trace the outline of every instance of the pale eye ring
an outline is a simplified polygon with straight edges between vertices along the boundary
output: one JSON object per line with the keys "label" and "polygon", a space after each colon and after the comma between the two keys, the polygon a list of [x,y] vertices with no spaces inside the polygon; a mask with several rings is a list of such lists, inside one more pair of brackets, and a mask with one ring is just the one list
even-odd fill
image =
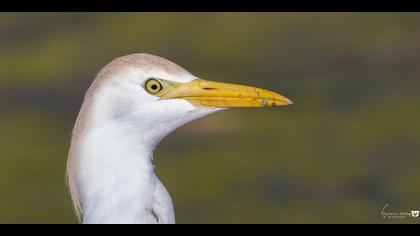
{"label": "pale eye ring", "polygon": [[150,78],[145,82],[144,87],[147,92],[154,95],[160,93],[164,88],[161,82],[158,80],[154,78]]}

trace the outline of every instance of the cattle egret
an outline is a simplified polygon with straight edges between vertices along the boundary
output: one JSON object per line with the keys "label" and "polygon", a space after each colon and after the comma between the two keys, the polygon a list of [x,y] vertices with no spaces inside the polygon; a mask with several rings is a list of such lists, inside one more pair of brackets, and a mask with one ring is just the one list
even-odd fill
{"label": "cattle egret", "polygon": [[169,224],[176,223],[171,197],[154,173],[153,152],[160,140],[177,128],[191,121],[227,108],[242,107],[264,107],[293,104],[290,100],[277,93],[254,87],[215,82],[200,79],[168,60],[149,54],[133,54],[116,59],[101,70],[87,92],[74,127],[67,164],[67,180],[77,216],[82,223],[138,223],[149,224],[156,223]]}

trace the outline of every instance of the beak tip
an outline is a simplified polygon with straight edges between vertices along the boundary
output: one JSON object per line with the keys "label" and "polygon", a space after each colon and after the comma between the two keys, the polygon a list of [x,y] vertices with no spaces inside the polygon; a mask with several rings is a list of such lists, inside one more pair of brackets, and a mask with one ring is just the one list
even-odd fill
{"label": "beak tip", "polygon": [[286,98],[286,105],[291,105],[295,103],[289,99]]}
{"label": "beak tip", "polygon": [[295,103],[289,99],[285,97],[281,97],[283,98],[278,100],[279,101],[274,102],[274,105],[281,106],[291,105]]}

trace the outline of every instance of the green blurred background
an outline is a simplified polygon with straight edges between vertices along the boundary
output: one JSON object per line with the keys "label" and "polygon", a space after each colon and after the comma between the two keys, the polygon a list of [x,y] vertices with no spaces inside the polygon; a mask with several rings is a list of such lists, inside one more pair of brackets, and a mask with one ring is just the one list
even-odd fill
{"label": "green blurred background", "polygon": [[386,203],[388,213],[420,209],[420,91],[420,14],[416,13],[102,13],[0,13],[0,223],[76,223],[64,179],[66,157],[72,128],[86,90],[99,70],[114,58],[132,53],[147,52],[170,59],[203,79],[252,85],[278,91],[295,101],[293,106],[265,109],[239,109],[220,112],[187,125],[168,136],[158,147],[155,160],[158,175],[173,197],[178,223],[419,223],[420,218],[384,219],[379,214]]}

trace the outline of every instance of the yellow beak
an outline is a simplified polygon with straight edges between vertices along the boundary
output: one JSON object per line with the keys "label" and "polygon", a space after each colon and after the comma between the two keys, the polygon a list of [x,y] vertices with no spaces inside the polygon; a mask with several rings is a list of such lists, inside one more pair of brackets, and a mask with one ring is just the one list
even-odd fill
{"label": "yellow beak", "polygon": [[292,101],[280,94],[266,90],[249,86],[238,85],[232,84],[208,81],[198,79],[187,83],[172,84],[173,89],[169,90],[162,98],[169,99],[177,98],[186,100],[198,107],[211,107],[222,108],[245,107],[265,107],[274,106],[289,105],[293,103]]}

